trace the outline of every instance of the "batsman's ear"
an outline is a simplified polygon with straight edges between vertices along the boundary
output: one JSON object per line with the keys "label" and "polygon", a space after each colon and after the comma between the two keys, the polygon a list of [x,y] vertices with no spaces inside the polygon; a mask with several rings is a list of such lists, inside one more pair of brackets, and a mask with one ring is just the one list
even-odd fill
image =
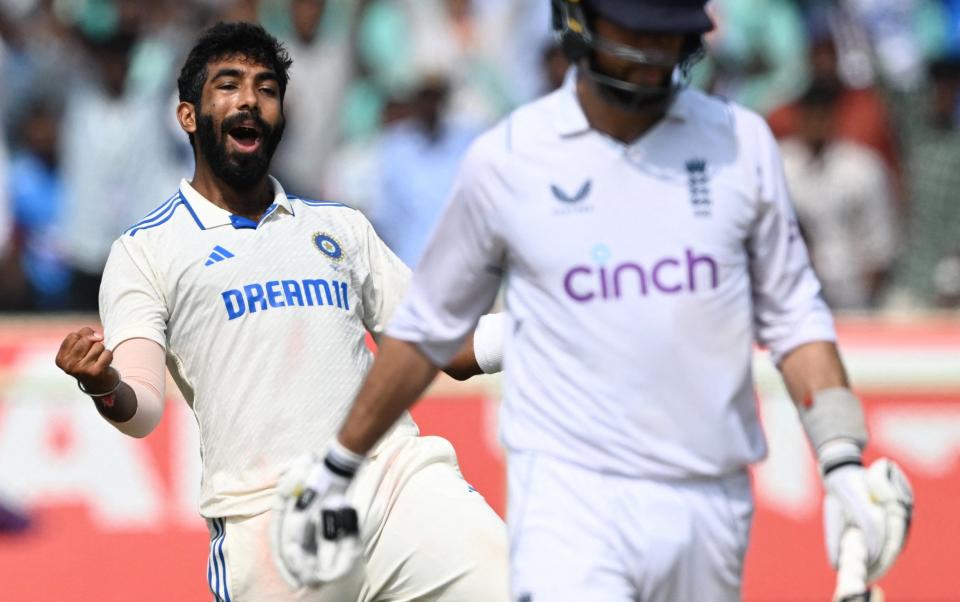
{"label": "batsman's ear", "polygon": [[196,116],[196,111],[193,103],[183,101],[178,104],[176,112],[178,121],[182,129],[189,134],[193,134],[197,131]]}

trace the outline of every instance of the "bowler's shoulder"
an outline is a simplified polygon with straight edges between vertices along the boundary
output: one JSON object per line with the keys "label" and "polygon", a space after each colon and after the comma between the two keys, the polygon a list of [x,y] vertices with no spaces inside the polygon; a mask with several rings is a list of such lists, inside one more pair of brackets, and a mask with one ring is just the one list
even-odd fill
{"label": "bowler's shoulder", "polygon": [[367,217],[359,210],[341,202],[330,200],[318,200],[287,194],[287,199],[296,218],[305,222],[305,227],[310,227],[324,231],[348,232],[359,238],[363,237],[363,232],[370,226]]}
{"label": "bowler's shoulder", "polygon": [[138,252],[145,256],[164,254],[173,249],[181,248],[179,243],[205,228],[194,209],[179,189],[142,218],[123,231],[115,242],[131,252]]}
{"label": "bowler's shoulder", "polygon": [[287,199],[295,215],[299,208],[308,215],[313,214],[321,214],[327,216],[333,216],[340,219],[350,219],[350,215],[357,211],[344,203],[332,200],[320,200],[307,198],[292,194],[286,194]]}

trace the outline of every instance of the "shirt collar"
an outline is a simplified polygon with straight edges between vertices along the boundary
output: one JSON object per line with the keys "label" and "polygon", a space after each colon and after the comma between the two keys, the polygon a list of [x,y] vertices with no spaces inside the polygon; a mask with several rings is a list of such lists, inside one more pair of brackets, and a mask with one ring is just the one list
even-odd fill
{"label": "shirt collar", "polygon": [[[204,229],[233,224],[233,214],[226,210],[214,204],[198,192],[186,179],[181,179],[179,190],[184,199],[191,208],[202,225]],[[281,185],[274,177],[268,176],[274,192],[274,197],[271,207],[264,213],[264,217],[276,210],[282,210],[289,214],[294,215],[292,205]]]}
{"label": "shirt collar", "polygon": [[[553,124],[558,134],[565,137],[579,134],[589,131],[591,127],[579,101],[576,90],[577,84],[577,69],[574,65],[567,71],[562,87],[555,93],[553,109]],[[689,107],[686,96],[681,88],[676,94],[667,111],[665,119],[684,121],[688,119],[689,113]]]}

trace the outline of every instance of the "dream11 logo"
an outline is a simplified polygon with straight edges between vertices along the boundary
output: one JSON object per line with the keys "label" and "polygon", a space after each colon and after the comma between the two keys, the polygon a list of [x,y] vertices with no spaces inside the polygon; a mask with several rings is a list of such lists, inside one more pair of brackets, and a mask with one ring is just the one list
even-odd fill
{"label": "dream11 logo", "polygon": [[596,300],[619,299],[624,296],[646,296],[655,292],[666,294],[694,293],[700,288],[716,289],[718,285],[718,265],[715,259],[706,254],[699,254],[688,247],[680,257],[665,257],[645,265],[629,261],[608,265],[612,255],[607,245],[597,244],[591,249],[591,255],[596,265],[577,265],[566,271],[563,281],[565,291],[570,298],[580,303],[586,303]]}

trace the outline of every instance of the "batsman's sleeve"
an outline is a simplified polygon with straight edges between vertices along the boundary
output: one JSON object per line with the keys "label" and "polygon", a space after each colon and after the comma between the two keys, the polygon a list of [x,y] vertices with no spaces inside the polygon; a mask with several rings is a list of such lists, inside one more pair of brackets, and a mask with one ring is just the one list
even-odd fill
{"label": "batsman's sleeve", "polygon": [[135,338],[147,339],[155,342],[166,350],[166,326],[169,315],[167,305],[161,292],[162,286],[143,249],[132,241],[131,237],[124,236],[113,243],[102,278],[99,296],[100,317],[104,330],[104,345],[112,351],[123,341]]}
{"label": "batsman's sleeve", "polygon": [[492,162],[475,143],[462,164],[449,201],[415,270],[409,291],[388,329],[389,336],[413,343],[437,366],[445,366],[462,346],[469,332],[474,330],[481,315],[490,309],[497,294],[506,265],[506,247],[501,223],[492,188],[502,181]]}
{"label": "batsman's sleeve", "polygon": [[362,296],[363,320],[366,328],[377,340],[382,334],[407,290],[411,277],[410,270],[392,251],[377,234],[369,221],[357,210],[357,217],[360,221],[360,235],[366,251],[368,270],[362,284]]}
{"label": "batsman's sleeve", "polygon": [[769,349],[774,362],[778,364],[789,351],[805,343],[817,341],[835,341],[835,334],[832,316],[822,297],[820,284],[811,266],[807,250],[800,233],[796,215],[790,199],[781,159],[776,142],[765,122],[751,113],[755,133],[757,158],[757,215],[748,241],[754,309],[754,330],[757,341]]}

